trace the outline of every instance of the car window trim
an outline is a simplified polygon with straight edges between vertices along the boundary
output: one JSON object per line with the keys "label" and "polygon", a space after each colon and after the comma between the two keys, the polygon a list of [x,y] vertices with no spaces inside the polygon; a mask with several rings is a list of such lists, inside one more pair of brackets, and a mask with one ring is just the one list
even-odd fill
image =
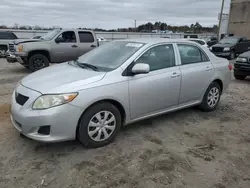
{"label": "car window trim", "polygon": [[[77,35],[75,31],[73,30],[64,30],[66,31],[59,32],[54,38],[54,43],[55,41],[62,33],[67,32],[74,32],[76,37],[76,42],[69,42],[72,43],[78,43],[77,39]],[[70,43],[62,42],[64,44],[68,44]],[[52,39],[53,41],[53,38]]]}
{"label": "car window trim", "polygon": [[[178,66],[177,62],[178,58],[178,54],[177,54],[175,46],[173,42],[163,42],[161,43],[155,44],[148,47],[137,56],[127,67],[122,73],[122,76],[133,76],[133,74],[131,72],[132,68],[135,64],[138,59],[145,53],[152,48],[158,46],[165,45],[169,45],[169,44],[173,46],[174,53],[175,57],[175,66],[169,67],[168,68],[170,68]],[[160,70],[164,70],[162,69],[157,69],[159,70],[149,71],[152,72]],[[163,68],[166,69],[167,69],[167,68]]]}
{"label": "car window trim", "polygon": [[[79,39],[79,43],[91,43],[91,44],[95,42],[95,39],[93,33],[89,31],[79,31],[77,32]],[[91,42],[81,42],[80,34],[78,33],[90,33],[92,35],[93,41]]]}
{"label": "car window trim", "polygon": [[[203,49],[198,46],[194,44],[182,42],[177,42],[176,44],[178,51],[180,62],[180,66],[188,65],[193,64],[201,63],[210,62],[210,60],[208,56],[204,51]],[[189,45],[192,46],[197,47],[200,51],[202,61],[201,62],[197,61],[199,62],[194,62],[187,64],[182,64],[181,57],[178,47],[179,44]],[[203,60],[201,52],[204,52],[202,53],[206,56],[207,60],[208,61],[205,61]]]}

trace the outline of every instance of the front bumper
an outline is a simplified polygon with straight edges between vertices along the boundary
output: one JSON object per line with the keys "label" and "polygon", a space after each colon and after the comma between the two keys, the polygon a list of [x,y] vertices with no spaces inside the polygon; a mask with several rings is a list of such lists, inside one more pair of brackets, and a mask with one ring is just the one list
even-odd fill
{"label": "front bumper", "polygon": [[16,56],[10,53],[8,53],[6,59],[8,63],[13,63],[17,62]]}
{"label": "front bumper", "polygon": [[250,68],[234,68],[234,73],[235,75],[250,76]]}
{"label": "front bumper", "polygon": [[[66,104],[45,110],[32,110],[32,105],[36,98],[42,94],[40,92],[34,91],[23,86],[19,85],[16,89],[12,96],[11,108],[10,109],[11,115],[11,120],[14,126],[20,133],[29,138],[35,140],[43,142],[57,142],[61,141],[74,140],[76,135],[76,130],[78,123],[80,116],[81,118],[82,111],[80,108],[70,104]],[[15,93],[16,92],[29,97],[27,101],[23,106],[17,103]],[[39,128],[44,126],[50,126],[50,131],[48,135],[43,135],[45,134],[38,133]]]}
{"label": "front bumper", "polygon": [[219,57],[229,57],[230,56],[230,52],[212,52],[213,54]]}
{"label": "front bumper", "polygon": [[28,56],[29,55],[25,52],[15,52],[14,54],[17,61],[21,64],[25,64]]}

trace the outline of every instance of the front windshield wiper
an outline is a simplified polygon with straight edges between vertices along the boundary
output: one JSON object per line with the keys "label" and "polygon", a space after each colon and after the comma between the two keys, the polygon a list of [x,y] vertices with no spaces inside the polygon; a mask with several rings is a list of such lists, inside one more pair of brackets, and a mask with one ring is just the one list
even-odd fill
{"label": "front windshield wiper", "polygon": [[80,61],[75,60],[76,64],[81,67],[84,68],[89,68],[95,71],[99,71],[99,69],[95,66],[90,64],[84,63],[78,62]]}

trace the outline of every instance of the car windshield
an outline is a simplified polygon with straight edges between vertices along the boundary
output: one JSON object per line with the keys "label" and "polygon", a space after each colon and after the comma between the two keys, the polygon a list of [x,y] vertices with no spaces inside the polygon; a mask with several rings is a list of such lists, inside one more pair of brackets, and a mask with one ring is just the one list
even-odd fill
{"label": "car windshield", "polygon": [[238,38],[235,38],[232,37],[228,38],[224,38],[219,41],[219,44],[236,44],[238,42]]}
{"label": "car windshield", "polygon": [[41,39],[49,41],[50,40],[54,38],[60,31],[61,30],[55,30],[48,32],[45,36],[41,37]]}
{"label": "car windshield", "polygon": [[104,44],[93,50],[81,56],[77,59],[77,63],[80,64],[84,65],[89,64],[99,69],[97,70],[109,71],[113,70],[117,68],[121,65],[128,59],[143,46],[145,45],[145,43],[141,43],[124,41],[113,41]]}

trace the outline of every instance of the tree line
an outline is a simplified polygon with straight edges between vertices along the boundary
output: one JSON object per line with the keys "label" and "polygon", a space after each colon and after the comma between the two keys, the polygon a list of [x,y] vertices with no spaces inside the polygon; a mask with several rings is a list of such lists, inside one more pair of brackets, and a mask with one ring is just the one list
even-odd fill
{"label": "tree line", "polygon": [[[181,32],[200,33],[215,33],[219,30],[217,25],[213,25],[212,27],[206,27],[202,26],[199,22],[193,23],[195,24],[179,26],[169,25],[166,23],[158,21],[159,22],[152,23],[150,22],[143,24],[140,25],[135,28],[131,27],[125,28],[112,29],[108,30],[100,28],[78,28],[81,29],[90,29],[95,31],[112,32],[150,32],[155,31],[153,32],[159,31],[169,32],[167,31],[175,32]],[[58,28],[60,28],[59,26],[45,27],[37,26],[39,25],[33,26],[24,26],[16,24],[12,25],[14,26],[9,27],[5,25],[0,25],[0,29],[11,29],[30,30],[50,30]]]}

